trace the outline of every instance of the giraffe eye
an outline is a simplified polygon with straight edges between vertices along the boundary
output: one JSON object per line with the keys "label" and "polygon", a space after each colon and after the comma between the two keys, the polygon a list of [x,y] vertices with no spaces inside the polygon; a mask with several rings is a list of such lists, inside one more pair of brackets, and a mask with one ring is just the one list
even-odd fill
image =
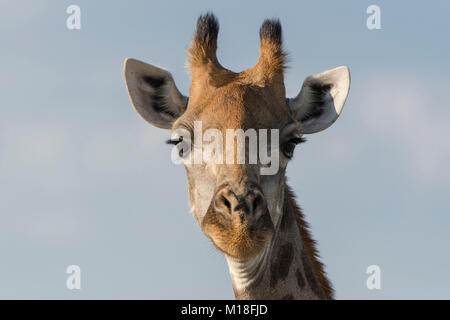
{"label": "giraffe eye", "polygon": [[292,142],[287,142],[283,147],[283,154],[289,159],[293,157],[294,149],[295,151],[296,144]]}
{"label": "giraffe eye", "polygon": [[291,159],[293,156],[296,145],[302,143],[306,141],[306,139],[300,137],[296,137],[287,141],[282,147],[282,151],[285,156],[289,159]]}

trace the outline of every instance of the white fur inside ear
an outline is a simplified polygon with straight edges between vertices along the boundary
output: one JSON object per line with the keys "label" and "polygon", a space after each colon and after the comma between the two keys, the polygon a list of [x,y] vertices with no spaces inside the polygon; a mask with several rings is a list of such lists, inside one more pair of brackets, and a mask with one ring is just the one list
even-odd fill
{"label": "white fur inside ear", "polygon": [[333,124],[339,116],[342,111],[344,105],[350,88],[350,74],[349,69],[345,66],[341,66],[309,77],[305,80],[300,93],[296,98],[287,100],[294,117],[301,122],[301,128],[302,132],[308,134],[318,132],[327,128]]}
{"label": "white fur inside ear", "polygon": [[317,75],[313,76],[325,83],[333,84],[333,85],[330,91],[331,96],[334,98],[334,105],[336,113],[340,115],[345,103],[349,91],[350,85],[350,73],[348,67],[343,66],[333,69],[329,70]]}

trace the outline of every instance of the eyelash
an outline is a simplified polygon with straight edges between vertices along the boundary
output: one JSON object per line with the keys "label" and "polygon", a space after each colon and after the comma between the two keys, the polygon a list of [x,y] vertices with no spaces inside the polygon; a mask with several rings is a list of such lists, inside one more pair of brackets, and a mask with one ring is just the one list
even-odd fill
{"label": "eyelash", "polygon": [[302,137],[296,137],[289,140],[289,142],[292,142],[298,144],[304,143],[308,140],[306,138]]}
{"label": "eyelash", "polygon": [[175,145],[176,145],[181,142],[183,141],[183,137],[179,137],[178,139],[172,139],[166,140],[166,144]]}
{"label": "eyelash", "polygon": [[[305,138],[301,137],[296,137],[298,138],[293,138],[288,141],[289,142],[296,143],[294,144],[299,144],[303,143],[307,141]],[[166,144],[176,145],[177,144],[183,141],[183,137],[181,137],[175,140],[172,139],[166,140]]]}

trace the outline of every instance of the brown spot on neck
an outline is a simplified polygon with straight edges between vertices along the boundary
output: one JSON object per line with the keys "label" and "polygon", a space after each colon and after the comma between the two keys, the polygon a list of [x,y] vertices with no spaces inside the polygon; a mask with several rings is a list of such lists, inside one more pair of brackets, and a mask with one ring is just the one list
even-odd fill
{"label": "brown spot on neck", "polygon": [[281,246],[275,258],[271,263],[271,271],[270,288],[274,288],[279,281],[284,279],[288,276],[290,267],[293,261],[294,253],[294,249],[292,243],[286,243]]}

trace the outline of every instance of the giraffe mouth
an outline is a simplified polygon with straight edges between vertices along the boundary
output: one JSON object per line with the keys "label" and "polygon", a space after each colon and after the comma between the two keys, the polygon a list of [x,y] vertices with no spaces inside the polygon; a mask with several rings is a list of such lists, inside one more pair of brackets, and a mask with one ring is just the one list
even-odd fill
{"label": "giraffe mouth", "polygon": [[[239,258],[250,258],[256,255],[265,248],[272,238],[274,233],[274,226],[267,207],[262,199],[258,199],[258,195],[250,200],[257,199],[256,202],[261,201],[257,210],[251,210],[241,202],[227,205],[224,201],[226,211],[222,207],[217,208],[217,203],[212,202],[202,222],[202,229],[205,235],[209,237],[217,249],[232,257]],[[220,192],[217,197],[222,201]],[[234,208],[230,211],[228,208]]]}

